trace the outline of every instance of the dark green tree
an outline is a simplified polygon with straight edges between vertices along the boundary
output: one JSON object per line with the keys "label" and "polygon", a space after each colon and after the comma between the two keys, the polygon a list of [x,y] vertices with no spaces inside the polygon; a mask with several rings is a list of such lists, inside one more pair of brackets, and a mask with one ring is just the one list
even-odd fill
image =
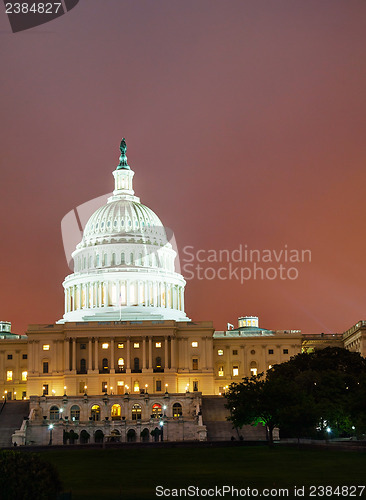
{"label": "dark green tree", "polygon": [[62,487],[58,472],[53,465],[43,461],[38,454],[26,452],[18,452],[6,450],[0,451],[0,498],[3,500],[48,500],[56,498]]}

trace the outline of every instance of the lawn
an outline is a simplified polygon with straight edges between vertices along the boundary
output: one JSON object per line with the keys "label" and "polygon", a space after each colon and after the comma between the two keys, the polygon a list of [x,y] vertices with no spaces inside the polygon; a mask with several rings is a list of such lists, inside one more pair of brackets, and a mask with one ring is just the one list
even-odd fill
{"label": "lawn", "polygon": [[[151,499],[158,498],[155,494],[155,487],[161,485],[167,488],[186,488],[191,485],[207,488],[228,485],[238,488],[289,488],[289,498],[294,498],[293,487],[306,486],[307,494],[310,485],[365,485],[366,453],[276,447],[272,450],[264,446],[246,447],[229,447],[193,448],[145,448],[48,450],[41,454],[44,459],[56,465],[64,485],[65,491],[72,491],[72,500],[117,499]],[[331,497],[324,494],[325,498],[341,498],[338,495]],[[251,494],[246,498],[255,498]],[[366,490],[362,497],[366,498]]]}

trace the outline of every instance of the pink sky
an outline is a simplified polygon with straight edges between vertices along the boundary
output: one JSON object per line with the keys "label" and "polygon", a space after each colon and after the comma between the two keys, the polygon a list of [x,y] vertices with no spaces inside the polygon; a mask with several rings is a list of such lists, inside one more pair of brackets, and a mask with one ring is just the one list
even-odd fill
{"label": "pink sky", "polygon": [[129,162],[135,173],[134,189],[142,202],[152,208],[166,225],[173,229],[180,249],[189,244],[198,249],[234,249],[239,247],[279,249],[284,248],[311,249],[312,263],[299,266],[298,280],[250,280],[243,284],[236,280],[189,280],[186,289],[186,311],[193,320],[212,320],[218,330],[245,314],[259,315],[261,326],[310,332],[343,331],[366,316],[366,209],[364,199],[366,177],[366,2],[362,0],[279,0],[274,1],[163,0],[115,1],[87,0],[54,22],[12,35],[5,13],[0,14],[2,86],[1,103],[1,258],[0,319],[12,321],[14,332],[24,332],[28,323],[52,323],[63,316],[63,278],[69,273],[63,251],[60,225],[62,217],[73,208],[113,189],[112,170],[117,166],[119,141],[126,136]]}

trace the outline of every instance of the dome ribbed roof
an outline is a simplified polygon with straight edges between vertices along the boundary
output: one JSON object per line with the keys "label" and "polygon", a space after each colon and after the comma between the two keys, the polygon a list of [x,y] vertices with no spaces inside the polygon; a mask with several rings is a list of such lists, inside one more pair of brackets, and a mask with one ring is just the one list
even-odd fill
{"label": "dome ribbed roof", "polygon": [[112,201],[101,207],[91,216],[85,227],[82,240],[76,248],[82,248],[88,246],[110,242],[132,242],[130,241],[149,243],[161,246],[166,245],[167,241],[166,233],[163,224],[155,213],[149,208],[138,202],[125,199],[120,199]]}

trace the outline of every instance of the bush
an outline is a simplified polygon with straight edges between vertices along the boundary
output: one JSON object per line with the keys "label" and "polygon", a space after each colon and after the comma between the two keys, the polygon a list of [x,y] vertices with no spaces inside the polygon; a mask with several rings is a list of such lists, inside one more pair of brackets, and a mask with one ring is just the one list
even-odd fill
{"label": "bush", "polygon": [[2,500],[47,500],[56,498],[59,492],[62,491],[62,485],[57,472],[54,466],[41,460],[40,455],[32,453],[3,450],[0,453],[0,496]]}

